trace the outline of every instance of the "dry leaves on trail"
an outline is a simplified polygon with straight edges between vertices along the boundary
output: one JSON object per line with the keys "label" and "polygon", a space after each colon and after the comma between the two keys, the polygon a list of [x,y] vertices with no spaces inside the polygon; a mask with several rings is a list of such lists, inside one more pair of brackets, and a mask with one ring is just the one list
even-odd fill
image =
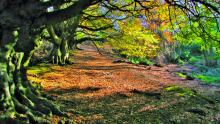
{"label": "dry leaves on trail", "polygon": [[31,74],[29,77],[31,80],[35,78],[39,80],[40,79],[41,83],[46,91],[55,90],[53,89],[62,90],[68,90],[77,88],[80,89],[86,89],[90,87],[96,88],[100,89],[95,91],[82,94],[77,94],[79,95],[75,97],[101,97],[106,95],[110,95],[116,93],[128,93],[135,89],[136,90],[149,92],[156,92],[160,90],[164,85],[172,83],[177,83],[182,82],[180,78],[171,75],[168,69],[175,68],[175,65],[171,65],[168,67],[154,67],[148,68],[144,66],[138,66],[130,64],[124,63],[114,63],[114,58],[107,56],[98,54],[95,50],[84,50],[78,52],[75,56],[75,60],[76,60],[74,64],[62,67],[58,66],[52,66],[52,72],[48,72],[40,76],[34,77]]}

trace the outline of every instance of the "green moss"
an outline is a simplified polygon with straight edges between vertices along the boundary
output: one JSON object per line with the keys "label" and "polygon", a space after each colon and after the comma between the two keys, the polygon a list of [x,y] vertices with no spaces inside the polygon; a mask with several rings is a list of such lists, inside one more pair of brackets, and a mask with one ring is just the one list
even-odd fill
{"label": "green moss", "polygon": [[175,92],[180,96],[195,96],[194,92],[189,88],[187,88],[176,86],[171,86],[164,89],[167,91]]}
{"label": "green moss", "polygon": [[50,66],[51,65],[43,64],[38,64],[40,65],[33,66],[28,68],[28,74],[32,74],[36,75],[40,74],[39,75],[43,74],[47,72],[51,72],[52,70]]}

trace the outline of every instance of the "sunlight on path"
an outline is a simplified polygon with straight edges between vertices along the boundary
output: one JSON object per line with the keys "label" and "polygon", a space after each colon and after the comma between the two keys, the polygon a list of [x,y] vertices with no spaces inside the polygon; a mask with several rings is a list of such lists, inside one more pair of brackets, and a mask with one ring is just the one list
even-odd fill
{"label": "sunlight on path", "polygon": [[161,88],[162,88],[168,84],[182,84],[186,83],[186,81],[170,73],[172,69],[176,68],[176,65],[170,65],[162,68],[160,67],[156,67],[138,66],[130,64],[124,63],[115,63],[113,62],[115,59],[106,55],[100,55],[92,48],[85,47],[84,50],[78,51],[74,58],[76,59],[74,64],[62,67],[58,66],[52,66],[52,72],[46,73],[39,77],[41,83],[46,91],[57,90],[69,90],[74,89],[72,90],[79,89],[94,90],[93,92],[83,93],[79,93],[73,96],[78,98],[89,97],[100,97],[117,93],[122,93],[128,95],[135,90],[146,92],[159,92]]}

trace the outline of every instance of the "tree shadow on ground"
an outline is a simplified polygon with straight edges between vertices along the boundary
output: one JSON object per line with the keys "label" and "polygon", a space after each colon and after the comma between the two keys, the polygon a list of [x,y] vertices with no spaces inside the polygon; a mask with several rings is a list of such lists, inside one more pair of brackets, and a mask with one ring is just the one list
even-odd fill
{"label": "tree shadow on ground", "polygon": [[[210,117],[213,123],[219,122],[218,113],[220,112],[219,103],[212,104],[208,101],[202,97],[198,96],[193,96],[187,95],[183,96],[177,95],[176,91],[151,92],[147,91],[142,91],[135,89],[130,91],[126,93],[122,92],[116,92],[112,94],[103,96],[98,98],[96,97],[73,97],[78,93],[82,93],[84,94],[98,92],[103,88],[91,87],[82,89],[76,88],[72,88],[64,91],[60,90],[50,91],[49,94],[57,94],[62,95],[55,100],[63,106],[64,111],[69,113],[77,120],[73,120],[77,123],[137,123],[144,124],[145,122],[172,123],[180,122],[193,123],[210,122]],[[66,94],[70,97],[65,98]]]}
{"label": "tree shadow on ground", "polygon": [[55,89],[48,91],[49,94],[53,94],[62,95],[73,93],[89,93],[97,91],[98,91],[102,88],[96,87],[88,87],[84,88],[74,87],[73,88],[67,89]]}

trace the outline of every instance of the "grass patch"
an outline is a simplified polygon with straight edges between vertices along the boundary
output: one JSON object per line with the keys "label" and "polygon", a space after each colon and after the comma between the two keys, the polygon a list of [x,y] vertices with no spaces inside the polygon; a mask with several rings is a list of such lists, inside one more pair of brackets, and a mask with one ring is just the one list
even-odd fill
{"label": "grass patch", "polygon": [[169,91],[177,93],[179,96],[195,96],[195,94],[190,88],[186,88],[177,86],[170,86],[164,89],[167,91]]}
{"label": "grass patch", "polygon": [[37,75],[41,75],[48,72],[51,72],[52,70],[51,66],[47,64],[40,64],[35,66],[29,67],[27,72],[28,74]]}
{"label": "grass patch", "polygon": [[[195,67],[196,69],[192,71],[191,77],[198,79],[202,81],[202,83],[206,84],[210,84],[218,86],[220,86],[220,66],[218,65],[217,67],[213,67],[205,66],[204,63],[205,60],[204,59],[202,56],[193,56],[189,59],[188,63]],[[182,76],[180,75],[179,75],[180,77]]]}
{"label": "grass patch", "polygon": [[176,73],[179,77],[183,78],[187,78],[187,75],[186,75],[182,73],[178,72]]}
{"label": "grass patch", "polygon": [[213,68],[209,67],[209,68],[205,66],[201,67],[204,68],[206,68],[205,72],[204,69],[202,70],[204,71],[198,71],[192,72],[191,76],[198,79],[202,81],[202,83],[206,84],[210,84],[218,86],[220,86],[220,67]]}
{"label": "grass patch", "polygon": [[219,84],[220,86],[219,82],[220,84],[220,76],[215,76],[203,75],[202,74],[194,76],[199,79],[205,83],[208,84]]}
{"label": "grass patch", "polygon": [[48,64],[44,64],[43,62],[43,64],[39,64],[34,66],[29,67],[27,71],[28,77],[29,80],[33,82],[40,83],[42,82],[42,79],[38,77],[46,73],[51,72],[53,71],[52,66]]}

